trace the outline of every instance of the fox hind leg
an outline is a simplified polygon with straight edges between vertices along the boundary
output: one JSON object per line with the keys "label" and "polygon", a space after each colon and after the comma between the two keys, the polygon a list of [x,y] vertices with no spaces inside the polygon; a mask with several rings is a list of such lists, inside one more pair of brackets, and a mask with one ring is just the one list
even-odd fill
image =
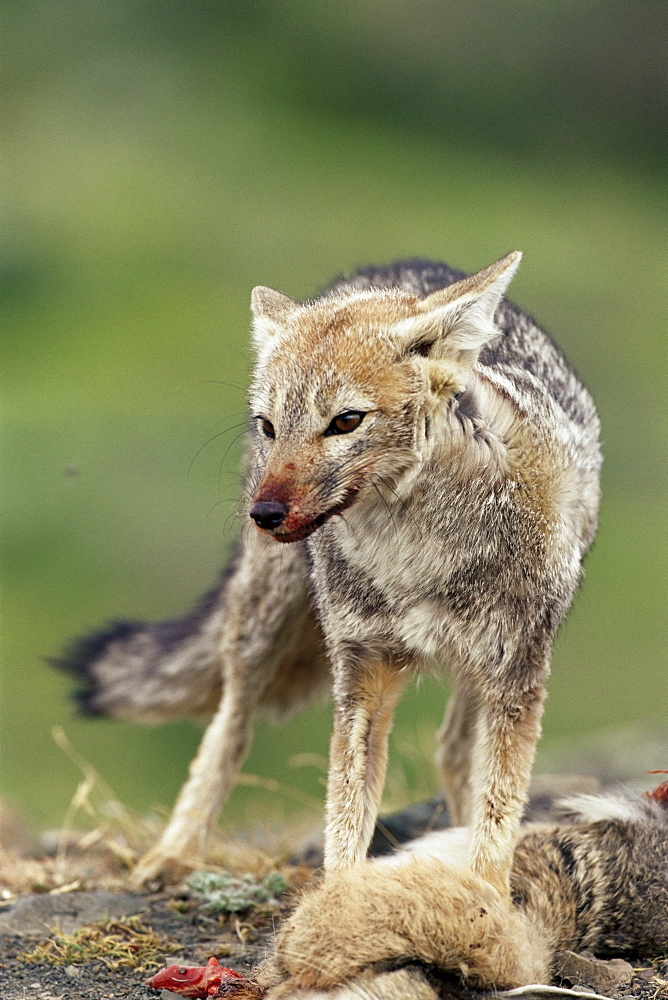
{"label": "fox hind leg", "polygon": [[[250,745],[253,720],[260,706],[280,712],[306,701],[310,693],[322,683],[324,672],[320,633],[314,628],[303,560],[298,548],[288,551],[252,534],[227,584],[220,647],[222,694],[216,713],[206,731],[160,842],[140,861],[132,875],[136,886],[163,875],[169,877],[202,861],[209,834],[232,787]],[[312,654],[311,671],[304,659]]]}
{"label": "fox hind leg", "polygon": [[462,679],[454,688],[449,699],[443,723],[437,735],[438,745],[436,759],[447,804],[449,821],[452,826],[465,826],[470,822],[471,810],[471,789],[470,785],[472,752],[475,738],[478,709],[478,699],[473,689]]}
{"label": "fox hind leg", "polygon": [[138,863],[132,874],[132,883],[141,885],[163,874],[180,874],[183,868],[192,868],[203,862],[209,833],[215,822],[221,807],[232,787],[250,744],[256,701],[244,686],[234,687],[227,685],[224,690],[218,710],[205,732],[196,757],[191,764],[188,779],[181,789],[168,824],[158,844]]}

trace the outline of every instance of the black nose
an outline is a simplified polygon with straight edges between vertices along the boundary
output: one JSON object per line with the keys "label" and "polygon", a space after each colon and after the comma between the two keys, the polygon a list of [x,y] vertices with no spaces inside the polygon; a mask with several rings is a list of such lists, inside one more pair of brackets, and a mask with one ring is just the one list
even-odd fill
{"label": "black nose", "polygon": [[267,530],[272,530],[278,527],[283,521],[288,513],[287,508],[283,503],[277,500],[256,501],[249,510],[250,516],[260,528]]}

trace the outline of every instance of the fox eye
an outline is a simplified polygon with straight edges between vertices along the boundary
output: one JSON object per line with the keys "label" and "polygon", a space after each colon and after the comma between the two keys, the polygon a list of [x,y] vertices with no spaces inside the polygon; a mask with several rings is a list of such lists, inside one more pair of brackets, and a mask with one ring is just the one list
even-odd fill
{"label": "fox eye", "polygon": [[365,412],[355,411],[347,411],[335,417],[332,421],[324,433],[327,436],[349,433],[359,427],[365,415]]}
{"label": "fox eye", "polygon": [[268,419],[259,417],[258,419],[262,430],[265,435],[266,436],[272,439],[275,438],[275,431],[272,423]]}

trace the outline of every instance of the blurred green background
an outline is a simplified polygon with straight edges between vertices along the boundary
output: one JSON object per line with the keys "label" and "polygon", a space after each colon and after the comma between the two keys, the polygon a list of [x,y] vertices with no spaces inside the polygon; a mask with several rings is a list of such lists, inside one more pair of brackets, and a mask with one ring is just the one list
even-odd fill
{"label": "blurred green background", "polygon": [[[158,619],[184,612],[213,581],[237,530],[239,432],[250,360],[247,338],[249,289],[260,282],[305,298],[339,272],[408,255],[430,256],[473,271],[517,247],[526,255],[510,294],[550,331],[589,386],[601,410],[605,459],[601,527],[581,593],[557,643],[545,728],[544,747],[576,745],[591,732],[633,725],[666,734],[668,711],[662,585],[665,428],[661,405],[666,279],[661,112],[666,5],[650,0],[507,0],[503,3],[456,0],[262,0],[7,1],[3,4],[5,45],[5,137],[8,189],[3,258],[4,512],[3,790],[39,826],[59,824],[80,776],[49,735],[56,723],[131,807],[172,803],[200,735],[189,721],[153,729],[75,718],[68,681],[43,663],[71,638],[116,617]],[[313,796],[312,816],[318,820],[330,713],[324,705],[281,728],[260,726],[246,771],[281,783],[282,790],[238,788],[223,819],[230,825],[280,822],[296,805],[294,791]],[[402,796],[432,789],[432,734],[442,714],[446,688],[429,679],[402,702],[393,742],[390,790]],[[637,772],[668,766],[668,737],[663,759],[637,759]]]}

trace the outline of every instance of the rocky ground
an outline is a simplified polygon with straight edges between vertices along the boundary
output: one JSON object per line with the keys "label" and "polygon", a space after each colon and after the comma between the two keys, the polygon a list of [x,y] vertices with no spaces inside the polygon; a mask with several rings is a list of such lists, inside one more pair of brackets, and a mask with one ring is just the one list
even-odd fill
{"label": "rocky ground", "polygon": [[[280,865],[285,888],[277,897],[230,912],[210,912],[205,898],[184,884],[142,894],[127,891],[124,853],[106,836],[91,845],[91,835],[70,835],[65,849],[61,841],[55,853],[26,857],[24,852],[5,852],[1,883],[4,902],[0,902],[0,995],[3,1000],[137,1000],[160,996],[144,985],[145,979],[162,966],[171,964],[202,965],[214,954],[223,964],[247,973],[268,951],[274,929],[289,910],[292,897],[309,881],[320,860],[317,847],[303,853],[299,862]],[[579,987],[619,1000],[668,1000],[668,956],[628,956],[629,961],[603,962],[563,953],[558,985]],[[376,851],[388,850],[390,841],[402,841],[426,829],[446,825],[443,803],[433,800],[383,820],[374,842]],[[540,816],[552,798],[554,789],[537,788],[532,803],[534,816]],[[271,860],[253,855],[253,877],[260,883],[273,866]],[[583,778],[579,784],[588,790],[592,782]],[[164,1000],[175,995],[163,993]]]}

